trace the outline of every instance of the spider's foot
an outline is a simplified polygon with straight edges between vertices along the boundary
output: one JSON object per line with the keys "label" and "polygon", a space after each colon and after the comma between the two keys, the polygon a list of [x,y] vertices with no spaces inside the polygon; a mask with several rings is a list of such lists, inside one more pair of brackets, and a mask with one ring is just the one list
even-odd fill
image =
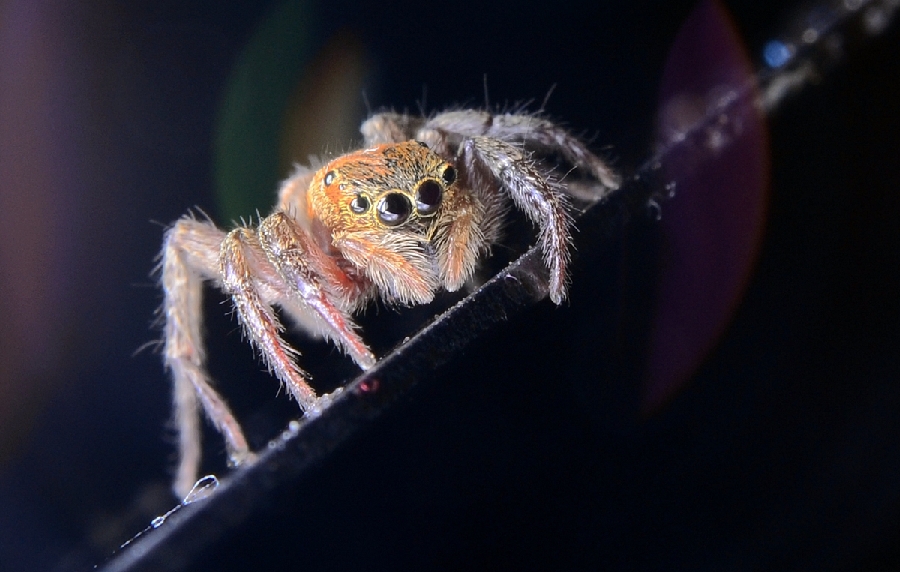
{"label": "spider's foot", "polygon": [[377,359],[373,353],[368,351],[360,355],[361,356],[357,361],[360,368],[364,371],[371,369],[377,363]]}
{"label": "spider's foot", "polygon": [[304,418],[311,419],[318,417],[334,402],[343,391],[343,387],[339,387],[331,393],[323,394],[317,398],[312,406],[305,410]]}

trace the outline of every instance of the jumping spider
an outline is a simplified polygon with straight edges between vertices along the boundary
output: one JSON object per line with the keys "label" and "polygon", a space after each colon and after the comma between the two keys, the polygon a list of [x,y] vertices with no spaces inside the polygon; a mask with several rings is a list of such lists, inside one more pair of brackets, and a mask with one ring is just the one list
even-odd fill
{"label": "jumping spider", "polygon": [[569,132],[541,117],[522,113],[493,114],[475,110],[458,110],[423,118],[393,113],[376,114],[363,123],[364,148],[337,158],[316,171],[301,166],[281,186],[277,208],[255,227],[241,226],[226,233],[207,221],[185,216],[167,230],[161,255],[161,280],[164,293],[164,361],[173,378],[175,419],[179,430],[180,461],[173,489],[183,497],[195,481],[200,461],[199,405],[224,438],[231,460],[237,464],[254,458],[240,426],[212,384],[206,368],[201,329],[202,282],[207,279],[230,296],[245,333],[276,377],[286,386],[304,412],[318,407],[319,399],[295,359],[298,352],[281,338],[282,326],[272,307],[276,305],[305,331],[332,339],[364,370],[373,366],[377,360],[360,336],[350,315],[374,298],[405,305],[429,303],[440,288],[455,292],[472,276],[478,262],[498,240],[509,200],[539,228],[538,239],[550,276],[550,299],[559,305],[566,295],[571,223],[564,186],[532,157],[534,152],[557,156],[610,190],[619,186],[618,176]]}

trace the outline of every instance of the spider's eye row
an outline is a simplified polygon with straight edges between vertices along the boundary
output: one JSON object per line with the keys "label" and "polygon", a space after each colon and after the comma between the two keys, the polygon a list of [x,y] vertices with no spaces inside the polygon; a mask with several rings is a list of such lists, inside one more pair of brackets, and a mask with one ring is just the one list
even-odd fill
{"label": "spider's eye row", "polygon": [[366,212],[370,207],[370,203],[369,199],[365,196],[361,194],[357,194],[353,199],[350,204],[350,209],[356,214],[362,214]]}
{"label": "spider's eye row", "polygon": [[420,215],[430,215],[435,213],[440,205],[443,191],[441,185],[436,181],[432,179],[426,179],[417,186],[415,198],[416,202],[416,207]]}
{"label": "spider's eye row", "polygon": [[445,183],[449,186],[455,182],[457,175],[456,169],[452,165],[448,165],[442,173],[442,177]]}
{"label": "spider's eye row", "polygon": [[329,171],[325,174],[324,179],[324,183],[326,186],[331,185],[334,181],[336,176],[334,171]]}
{"label": "spider's eye row", "polygon": [[393,192],[385,195],[377,204],[377,215],[379,220],[387,226],[397,226],[406,221],[411,213],[412,207],[408,198],[400,192]]}

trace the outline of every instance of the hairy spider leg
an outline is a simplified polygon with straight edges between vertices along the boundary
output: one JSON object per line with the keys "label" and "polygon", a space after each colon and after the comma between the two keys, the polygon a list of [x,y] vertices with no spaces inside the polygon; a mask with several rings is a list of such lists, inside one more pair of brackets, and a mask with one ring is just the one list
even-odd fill
{"label": "hairy spider leg", "polygon": [[[571,240],[570,236],[573,223],[568,211],[566,197],[557,184],[540,173],[531,159],[519,148],[511,143],[488,137],[473,137],[465,140],[459,150],[461,162],[469,173],[484,179],[492,178],[499,182],[499,186],[538,228],[538,239],[545,263],[550,272],[549,292],[551,300],[560,305],[566,296]],[[474,188],[491,188],[487,180],[477,181],[473,182]]]}
{"label": "hairy spider leg", "polygon": [[526,148],[540,148],[559,153],[573,165],[588,172],[595,177],[606,187],[611,190],[617,189],[621,184],[621,177],[601,159],[592,153],[587,146],[561,126],[539,116],[525,113],[492,114],[483,111],[461,110],[441,113],[426,121],[421,131],[435,130],[464,137],[482,136],[524,144]]}
{"label": "hairy spider leg", "polygon": [[[333,258],[329,257],[305,230],[292,218],[283,212],[277,212],[262,220],[258,230],[258,239],[267,257],[294,296],[300,299],[324,321],[327,326],[326,335],[341,346],[361,368],[368,369],[375,364],[375,356],[356,332],[358,328],[344,308],[354,307],[358,290],[355,283],[343,272]],[[339,307],[334,301],[338,301],[343,308]]]}
{"label": "hairy spider leg", "polygon": [[235,464],[254,458],[239,424],[222,398],[213,388],[205,364],[205,353],[201,334],[202,318],[201,305],[203,280],[218,280],[218,249],[226,235],[210,223],[184,217],[175,223],[166,233],[160,264],[164,301],[162,312],[164,319],[164,361],[173,378],[174,420],[177,426],[179,443],[179,462],[173,487],[177,495],[183,498],[195,482],[199,469],[201,453],[198,403],[216,428],[224,437],[230,457]]}
{"label": "hairy spider leg", "polygon": [[284,330],[269,301],[265,300],[260,291],[260,281],[257,277],[266,275],[264,269],[272,273],[274,269],[265,267],[270,265],[253,229],[240,227],[228,233],[221,246],[220,259],[223,290],[232,297],[236,313],[245,333],[252,345],[258,349],[266,365],[291,393],[304,411],[314,407],[317,400],[316,394],[307,382],[308,376],[295,362],[297,352],[284,341],[280,334]]}
{"label": "hairy spider leg", "polygon": [[201,454],[198,404],[225,440],[231,462],[240,464],[254,458],[239,424],[222,398],[214,389],[206,368],[201,332],[202,320],[201,303],[203,280],[211,280],[232,297],[237,314],[246,334],[276,376],[289,390],[304,411],[317,406],[317,396],[307,382],[308,376],[295,362],[296,351],[281,338],[282,326],[271,306],[276,303],[302,326],[314,333],[323,333],[338,342],[364,370],[375,364],[375,357],[357,334],[355,324],[323,293],[322,282],[337,293],[341,271],[288,216],[279,212],[262,221],[259,236],[252,229],[241,227],[226,234],[211,223],[188,218],[181,219],[167,232],[162,255],[161,267],[164,295],[165,339],[164,360],[173,377],[175,421],[178,427],[180,456],[174,487],[182,497],[197,478]]}

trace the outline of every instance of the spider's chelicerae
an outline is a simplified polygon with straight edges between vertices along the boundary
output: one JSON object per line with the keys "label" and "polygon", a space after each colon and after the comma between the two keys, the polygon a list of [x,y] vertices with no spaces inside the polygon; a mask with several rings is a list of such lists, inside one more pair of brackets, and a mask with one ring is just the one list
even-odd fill
{"label": "spider's chelicerae", "polygon": [[241,226],[226,233],[207,221],[184,216],[167,231],[161,255],[161,278],[164,295],[164,361],[174,380],[175,417],[179,432],[180,458],[174,489],[183,496],[195,481],[200,461],[199,405],[225,440],[231,460],[237,464],[253,458],[241,428],[207,374],[201,330],[201,285],[206,279],[230,295],[246,336],[305,412],[315,408],[320,401],[295,359],[298,353],[283,340],[275,305],[307,332],[332,339],[363,369],[371,368],[377,360],[359,334],[350,315],[372,299],[406,305],[430,302],[438,289],[457,291],[472,275],[479,260],[498,239],[508,203],[512,203],[536,225],[541,249],[550,275],[549,293],[557,305],[566,297],[571,225],[564,186],[535,159],[538,155],[560,158],[610,190],[619,186],[618,176],[580,141],[555,124],[539,116],[521,113],[494,114],[476,110],[457,110],[423,118],[393,113],[376,114],[363,123],[364,148],[334,159],[318,170],[301,167],[281,185],[277,207],[255,227]]}

